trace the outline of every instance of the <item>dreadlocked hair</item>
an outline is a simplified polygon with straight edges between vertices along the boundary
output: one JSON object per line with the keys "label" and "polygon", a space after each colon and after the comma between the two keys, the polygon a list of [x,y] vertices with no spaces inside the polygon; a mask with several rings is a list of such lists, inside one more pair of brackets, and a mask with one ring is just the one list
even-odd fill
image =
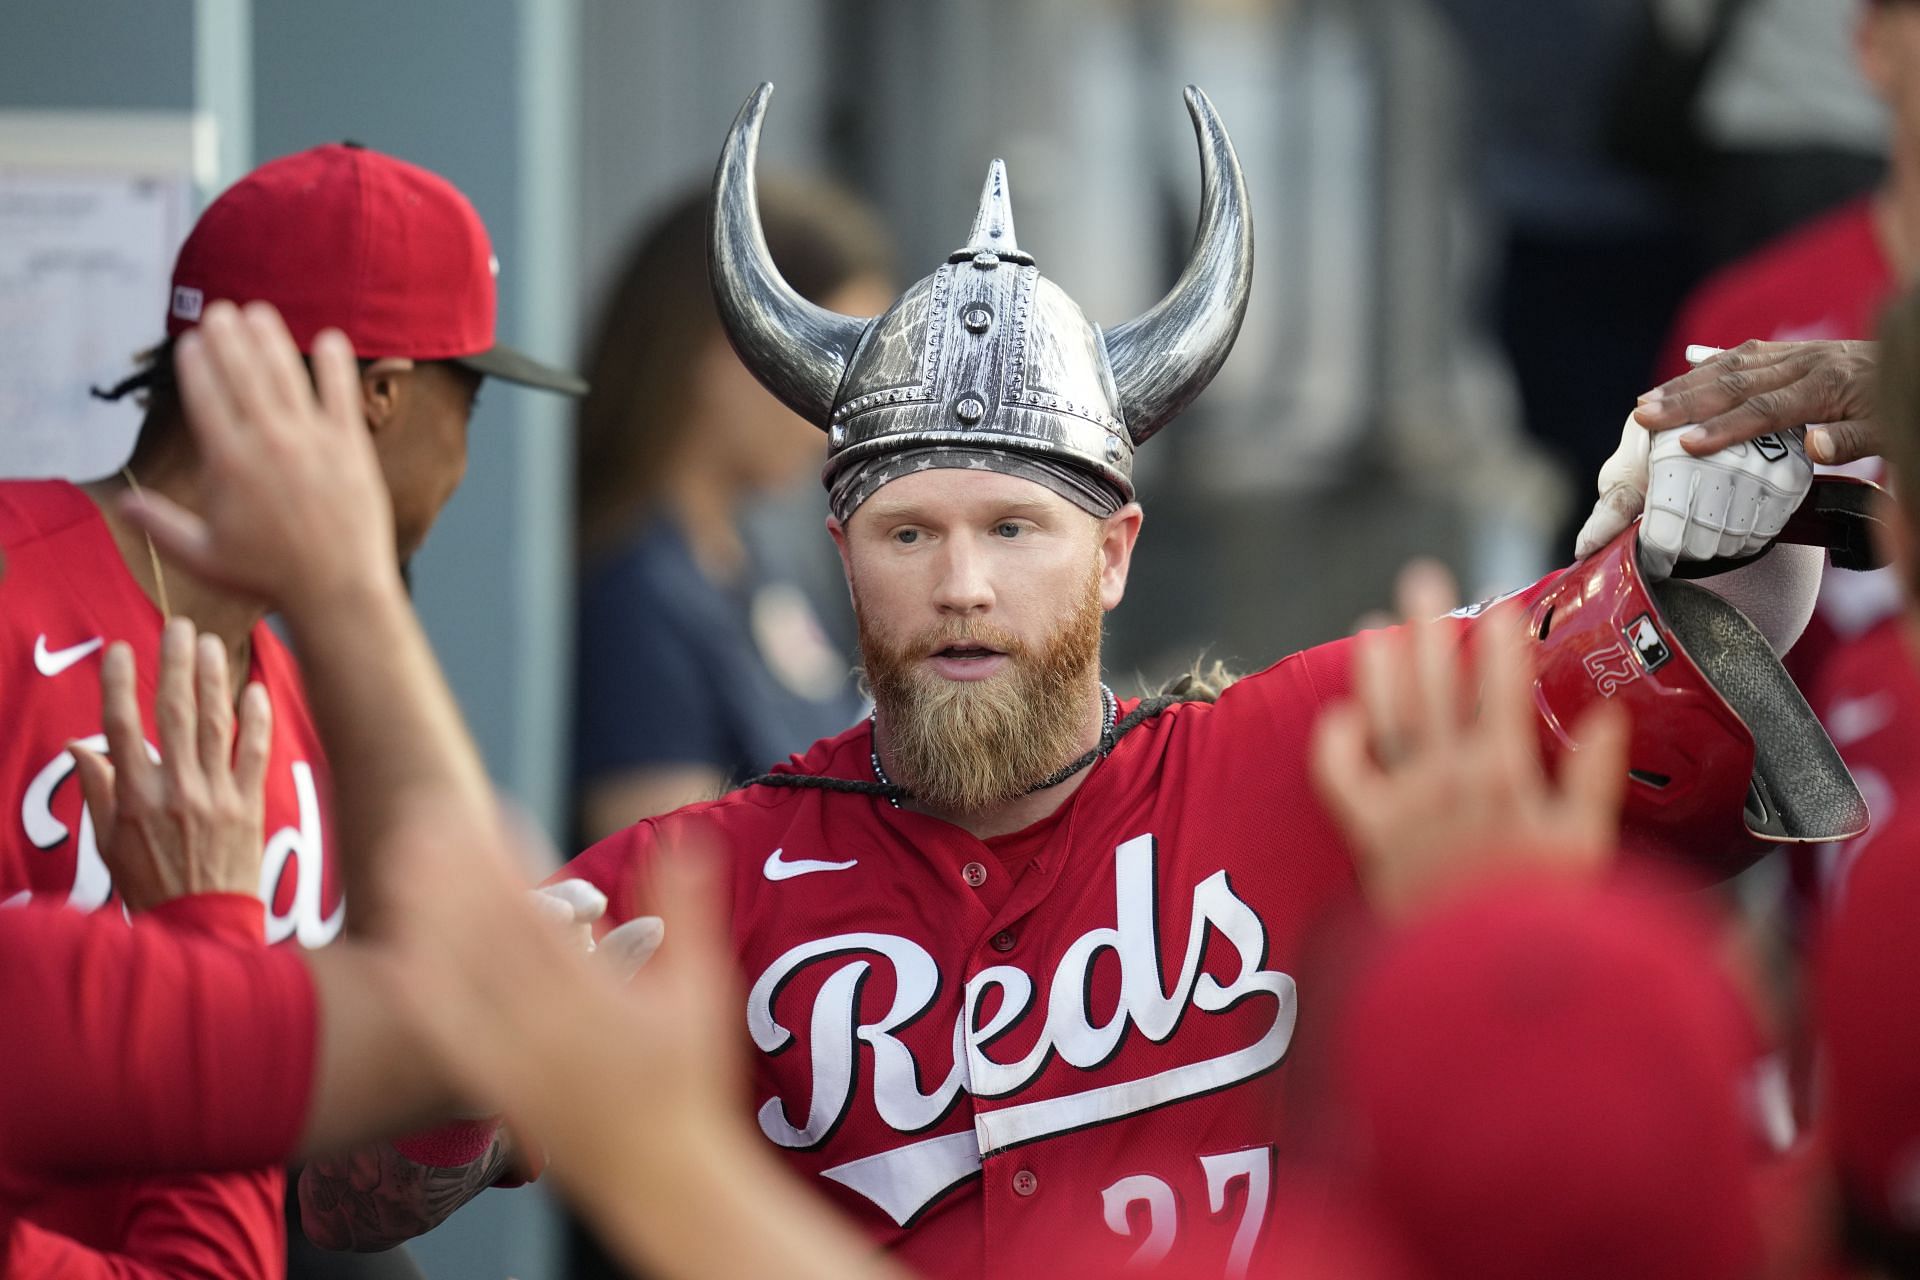
{"label": "dreadlocked hair", "polygon": [[94,398],[111,402],[117,402],[134,393],[143,408],[150,407],[155,392],[173,393],[177,386],[174,362],[174,339],[169,336],[153,347],[135,355],[135,371],[107,389],[95,385],[89,389]]}
{"label": "dreadlocked hair", "polygon": [[1157,690],[1142,688],[1143,697],[1212,703],[1232,684],[1241,678],[1218,659],[1209,660],[1205,655],[1197,655],[1188,669],[1162,684]]}

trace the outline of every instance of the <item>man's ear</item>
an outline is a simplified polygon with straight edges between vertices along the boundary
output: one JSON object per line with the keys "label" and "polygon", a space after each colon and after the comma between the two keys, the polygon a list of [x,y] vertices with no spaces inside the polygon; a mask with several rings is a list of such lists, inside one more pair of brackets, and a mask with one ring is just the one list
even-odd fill
{"label": "man's ear", "polygon": [[1123,598],[1130,568],[1131,557],[1144,517],[1143,508],[1136,502],[1129,502],[1102,521],[1100,552],[1101,573],[1100,586],[1102,606],[1109,611],[1117,607]]}
{"label": "man's ear", "polygon": [[401,402],[405,396],[410,374],[415,366],[411,359],[390,357],[374,360],[361,371],[363,413],[371,431],[377,435],[397,416]]}
{"label": "man's ear", "polygon": [[825,522],[827,530],[834,542],[842,565],[844,578],[851,598],[853,589],[853,581],[848,540],[845,528],[836,515],[828,514]]}

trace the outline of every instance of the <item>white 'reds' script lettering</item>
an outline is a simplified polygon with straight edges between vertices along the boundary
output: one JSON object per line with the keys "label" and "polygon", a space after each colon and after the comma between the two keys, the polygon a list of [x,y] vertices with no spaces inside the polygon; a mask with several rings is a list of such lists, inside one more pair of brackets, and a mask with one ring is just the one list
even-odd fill
{"label": "white 'reds' script lettering", "polygon": [[[777,1095],[758,1110],[762,1132],[781,1147],[817,1147],[836,1130],[853,1103],[859,1045],[872,1049],[872,1101],[881,1120],[903,1134],[923,1131],[944,1116],[962,1091],[979,1098],[1010,1098],[1034,1082],[1054,1053],[1069,1066],[1089,1070],[1110,1062],[1131,1029],[1157,1044],[1168,1040],[1189,1008],[1217,1014],[1256,994],[1272,997],[1273,1020],[1250,1044],[1224,1055],[1183,1064],[1156,1074],[983,1112],[976,1119],[975,1131],[912,1143],[826,1170],[824,1175],[857,1190],[904,1224],[941,1193],[979,1169],[983,1153],[1130,1115],[1247,1080],[1281,1061],[1297,1018],[1294,980],[1264,965],[1268,940],[1258,915],[1235,895],[1223,870],[1195,885],[1182,962],[1171,990],[1162,989],[1161,941],[1155,911],[1156,862],[1154,837],[1140,835],[1115,850],[1116,926],[1091,929],[1070,944],[1046,986],[1042,1030],[1030,1051],[1016,1062],[997,1061],[988,1049],[1034,1011],[1037,983],[1027,971],[1008,964],[983,969],[969,981],[954,1030],[952,1066],[931,1092],[921,1092],[919,1064],[895,1035],[932,1007],[942,982],[938,967],[926,950],[910,940],[883,933],[852,933],[801,944],[777,958],[755,982],[748,996],[748,1028],[761,1051],[776,1054],[792,1045],[793,1034],[772,1011],[781,989],[804,967],[841,960],[814,997],[809,1024],[811,1090],[803,1116]],[[1111,1018],[1096,1026],[1087,1005],[1091,969],[1102,951],[1113,952],[1120,970],[1119,1000]],[[859,997],[876,957],[893,967],[894,998],[877,1021],[860,1021]],[[1210,931],[1236,952],[1238,969],[1228,983],[1200,971]],[[984,1025],[976,1016],[996,988],[1000,999]]]}
{"label": "white 'reds' script lettering", "polygon": [[[306,761],[293,761],[290,768],[297,805],[297,824],[271,833],[265,843],[260,893],[267,905],[267,941],[274,944],[292,937],[309,949],[327,944],[339,933],[344,917],[344,901],[329,915],[322,915],[323,840],[320,802],[312,768]],[[21,824],[30,843],[43,852],[55,851],[74,834],[53,812],[54,796],[74,773],[73,757],[64,749],[37,772],[22,795]],[[105,906],[113,891],[110,873],[100,855],[91,814],[82,803],[72,882],[66,905],[84,912]],[[291,861],[295,881],[286,913],[274,912],[272,905]],[[80,745],[104,754],[108,748],[103,734],[78,739]],[[157,762],[161,758],[156,748],[147,743],[148,755]]]}

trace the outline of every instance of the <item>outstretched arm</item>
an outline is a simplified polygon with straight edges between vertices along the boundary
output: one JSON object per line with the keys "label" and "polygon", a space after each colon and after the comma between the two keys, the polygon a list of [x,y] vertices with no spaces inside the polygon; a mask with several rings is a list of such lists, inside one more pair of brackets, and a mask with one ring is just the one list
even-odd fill
{"label": "outstretched arm", "polygon": [[[312,710],[334,773],[337,839],[344,850],[371,850],[394,828],[401,803],[420,796],[442,796],[455,806],[490,815],[494,799],[486,773],[403,589],[390,505],[360,407],[359,381],[350,344],[335,331],[316,337],[310,378],[277,312],[262,303],[241,310],[217,303],[176,349],[176,372],[206,481],[200,512],[189,513],[157,494],[125,495],[125,512],[162,550],[202,577],[275,604],[296,640]],[[386,905],[367,882],[369,857],[343,860],[349,930],[377,933]]]}
{"label": "outstretched arm", "polygon": [[619,1259],[638,1274],[678,1277],[770,1275],[843,1280],[888,1280],[898,1272],[875,1248],[784,1168],[747,1119],[745,1045],[734,1011],[740,1007],[716,859],[707,849],[662,849],[651,862],[654,897],[674,929],[661,954],[624,992],[605,972],[541,927],[525,902],[504,891],[503,857],[452,877],[459,851],[429,829],[413,847],[422,856],[393,871],[419,888],[397,894],[418,901],[427,883],[448,887],[422,901],[429,920],[419,933],[449,948],[437,964],[405,964],[399,989],[447,1069],[469,1093],[501,1105],[515,1129],[533,1135],[553,1154],[553,1178]]}
{"label": "outstretched arm", "polygon": [[[394,835],[402,811],[424,804],[443,814],[442,837],[476,849],[494,839],[495,802],[488,779],[400,582],[390,507],[359,407],[359,384],[350,347],[337,332],[318,335],[310,379],[278,315],[269,307],[216,304],[175,352],[181,389],[207,481],[200,511],[188,513],[157,495],[129,496],[126,513],[166,552],[205,577],[276,604],[294,634],[315,719],[334,767],[337,833],[347,898],[349,945],[327,948],[309,957],[322,1006],[343,1011],[326,1022],[304,1149],[337,1152],[346,1144],[444,1117],[455,1106],[387,999],[389,956],[352,945],[357,940],[384,941],[410,924],[370,870],[376,862],[409,856]],[[429,1228],[496,1179],[511,1160],[510,1144],[484,1127],[469,1153],[438,1154],[428,1165],[387,1144],[309,1165],[300,1184],[309,1233],[317,1242],[381,1249]],[[633,922],[615,958],[643,954],[658,938],[657,922]],[[575,923],[592,916],[568,899]]]}
{"label": "outstretched arm", "polygon": [[[448,1113],[454,1101],[415,1051],[410,1030],[382,996],[388,984],[383,957],[350,944],[381,933],[390,910],[367,872],[377,856],[405,857],[389,840],[401,806],[427,797],[484,828],[491,827],[494,802],[489,783],[401,584],[389,503],[359,408],[359,386],[351,349],[337,332],[316,339],[311,378],[272,308],[211,306],[199,329],[183,338],[175,355],[183,397],[207,481],[200,511],[188,512],[155,495],[128,498],[127,514],[166,552],[207,578],[273,602],[286,619],[300,654],[311,707],[334,771],[337,839],[349,910],[349,942],[308,957],[325,1022],[303,1150],[330,1151]],[[505,1154],[495,1152],[454,1173],[424,1169],[382,1148],[337,1160],[302,1184],[309,1203],[330,1211],[319,1236],[367,1242],[411,1212],[416,1235],[494,1179]]]}
{"label": "outstretched arm", "polygon": [[392,1248],[437,1226],[451,1214],[501,1177],[509,1169],[512,1146],[505,1129],[490,1126],[478,1155],[466,1162],[443,1167],[420,1163],[401,1154],[392,1142],[379,1142],[307,1162],[298,1182],[302,1230],[313,1244],[332,1250],[377,1251]]}

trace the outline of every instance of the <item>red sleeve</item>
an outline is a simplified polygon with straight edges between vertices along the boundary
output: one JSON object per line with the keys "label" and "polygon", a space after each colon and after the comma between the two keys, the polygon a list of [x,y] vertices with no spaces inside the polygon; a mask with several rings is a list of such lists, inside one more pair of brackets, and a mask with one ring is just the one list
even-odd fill
{"label": "red sleeve", "polygon": [[0,1053],[0,1154],[9,1168],[50,1175],[161,1172],[183,1169],[245,1169],[284,1162],[298,1144],[312,1088],[317,1042],[315,995],[309,975],[297,955],[187,935],[146,919],[131,927],[112,914],[78,915],[61,909],[30,907],[0,913],[0,1020],[10,1043],[33,1051]]}
{"label": "red sleeve", "polygon": [[[1271,705],[1267,715],[1278,724],[1293,718],[1286,712],[1293,704],[1297,690],[1303,691],[1315,709],[1348,697],[1351,688],[1354,639],[1351,635],[1296,653],[1271,667],[1230,687],[1234,690],[1260,691]],[[1524,611],[1550,589],[1567,570],[1552,571],[1526,587],[1459,609],[1451,616],[1457,620],[1463,645],[1477,622],[1498,605]]]}
{"label": "red sleeve", "polygon": [[149,921],[167,925],[180,932],[201,934],[240,945],[265,946],[265,903],[254,895],[224,892],[193,894],[170,900],[151,909],[147,914]]}
{"label": "red sleeve", "polygon": [[16,1222],[0,1247],[0,1275],[50,1280],[277,1280],[285,1275],[285,1172],[277,1165],[249,1172],[214,1175],[187,1175],[143,1181],[132,1194],[115,1249],[95,1249],[30,1222]]}

